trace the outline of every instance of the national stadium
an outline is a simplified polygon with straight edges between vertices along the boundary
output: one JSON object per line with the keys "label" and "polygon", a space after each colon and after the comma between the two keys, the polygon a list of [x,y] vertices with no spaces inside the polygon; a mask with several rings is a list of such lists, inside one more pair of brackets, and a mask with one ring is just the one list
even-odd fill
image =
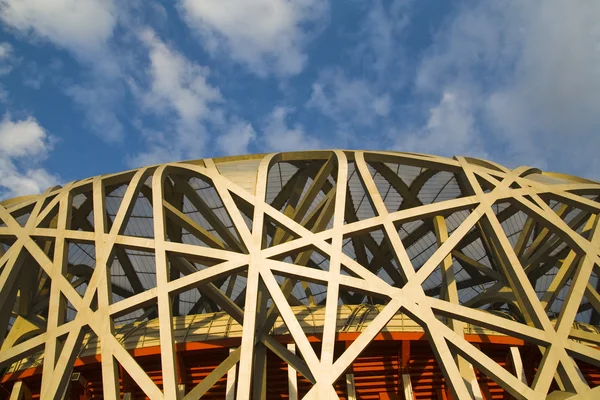
{"label": "national stadium", "polygon": [[526,166],[510,169],[489,161],[466,157],[446,158],[414,153],[332,150],[249,155],[168,163],[85,179],[46,189],[45,193],[4,200],[0,204],[0,398],[13,399],[349,399],[600,399],[600,183]]}

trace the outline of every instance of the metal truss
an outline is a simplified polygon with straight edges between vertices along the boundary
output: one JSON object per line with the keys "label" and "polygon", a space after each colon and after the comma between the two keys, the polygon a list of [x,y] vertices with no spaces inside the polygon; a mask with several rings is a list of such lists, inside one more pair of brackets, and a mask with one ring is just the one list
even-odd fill
{"label": "metal truss", "polygon": [[[599,273],[600,227],[598,222],[600,184],[583,179],[522,166],[512,170],[487,161],[462,157],[451,159],[418,154],[335,150],[246,156],[165,164],[72,182],[39,195],[6,200],[0,206],[0,367],[5,373],[19,363],[42,362],[41,399],[63,398],[80,351],[93,337],[101,363],[104,399],[120,398],[119,370],[125,371],[150,399],[198,399],[236,365],[236,399],[263,398],[266,388],[266,353],[270,350],[312,383],[306,399],[338,398],[334,386],[357,357],[399,312],[408,316],[423,329],[455,399],[482,398],[476,374],[488,376],[516,399],[546,398],[553,383],[573,398],[599,398],[600,393],[586,382],[575,360],[600,368],[600,335],[594,330],[574,329],[574,323],[597,325],[600,317]],[[224,311],[242,327],[241,345],[196,387],[180,388],[174,334],[176,317]],[[542,360],[531,382],[505,369],[464,338],[466,323],[520,340],[538,347]],[[161,386],[151,379],[117,337],[120,328],[157,319],[162,368]],[[341,353],[335,351],[340,306],[373,304],[377,314]],[[296,311],[300,306],[324,309],[319,346],[312,345]],[[277,340],[273,326],[280,320],[291,337],[288,347]],[[24,392],[20,382],[14,390]]]}

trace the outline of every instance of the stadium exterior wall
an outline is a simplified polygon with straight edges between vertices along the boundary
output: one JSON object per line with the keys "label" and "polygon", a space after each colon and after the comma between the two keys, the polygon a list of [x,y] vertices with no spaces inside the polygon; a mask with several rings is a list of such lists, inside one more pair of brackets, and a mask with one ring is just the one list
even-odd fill
{"label": "stadium exterior wall", "polygon": [[512,170],[492,162],[466,157],[447,158],[409,153],[333,150],[252,155],[169,163],[75,181],[37,195],[5,200],[0,205],[0,398],[124,398],[179,399],[215,398],[366,399],[439,398],[595,399],[600,397],[600,223],[600,183],[523,166]]}

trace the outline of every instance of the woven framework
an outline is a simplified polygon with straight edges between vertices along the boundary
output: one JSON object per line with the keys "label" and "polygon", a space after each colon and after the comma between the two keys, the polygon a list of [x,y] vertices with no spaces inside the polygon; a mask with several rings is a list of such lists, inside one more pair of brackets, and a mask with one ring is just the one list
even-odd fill
{"label": "woven framework", "polygon": [[[50,189],[40,195],[7,200],[0,204],[0,368],[5,368],[22,359],[43,353],[41,398],[62,398],[85,338],[93,335],[99,342],[104,398],[120,398],[118,366],[122,367],[151,399],[199,398],[235,365],[237,399],[258,398],[265,390],[265,356],[267,348],[314,384],[305,398],[337,398],[333,385],[377,334],[400,312],[410,316],[424,331],[455,399],[482,398],[476,374],[486,375],[518,399],[546,398],[553,384],[578,398],[598,398],[600,393],[586,382],[574,360],[600,367],[600,335],[592,330],[573,329],[576,323],[598,325],[600,318],[600,270],[599,183],[522,166],[512,170],[491,162],[463,157],[451,159],[418,154],[335,150],[261,155],[172,163],[86,179]],[[239,348],[197,386],[180,391],[177,384],[178,368],[174,347],[174,317],[217,311],[225,311],[244,328]],[[502,367],[463,337],[467,322],[536,345],[543,357],[532,383]],[[118,326],[155,318],[159,320],[162,372],[162,387],[158,387],[116,338]],[[377,304],[378,314],[340,355],[334,352],[340,305]],[[325,307],[320,349],[310,344],[293,308],[300,305]],[[285,324],[297,352],[274,339],[271,328],[279,316]]]}

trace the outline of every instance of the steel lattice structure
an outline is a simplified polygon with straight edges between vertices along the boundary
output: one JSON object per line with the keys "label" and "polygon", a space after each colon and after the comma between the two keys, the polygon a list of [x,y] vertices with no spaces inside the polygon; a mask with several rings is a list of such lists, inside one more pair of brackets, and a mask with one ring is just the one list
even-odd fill
{"label": "steel lattice structure", "polygon": [[[92,357],[101,372],[100,394],[108,400],[127,396],[127,385],[139,389],[150,399],[196,399],[214,392],[216,384],[226,385],[227,399],[266,398],[268,390],[267,355],[282,361],[287,371],[290,399],[298,395],[298,379],[304,382],[304,399],[355,398],[352,365],[370,344],[411,331],[426,338],[453,399],[492,398],[487,381],[518,399],[600,397],[595,381],[583,372],[584,366],[599,370],[600,270],[600,183],[523,166],[512,170],[488,161],[464,157],[450,159],[420,154],[334,150],[244,156],[164,164],[72,182],[37,195],[3,201],[0,206],[0,364],[3,388],[17,396],[40,395],[42,399],[64,398],[81,366]],[[229,338],[228,355],[196,382],[182,377],[181,346],[220,339]],[[473,333],[505,343],[513,367],[498,363],[469,335]],[[151,377],[134,351],[151,346],[160,348],[160,378]],[[525,344],[540,358],[536,367],[524,372],[521,357]],[[400,394],[409,393],[416,377],[408,371],[397,376]],[[216,328],[222,316],[228,324]]]}

